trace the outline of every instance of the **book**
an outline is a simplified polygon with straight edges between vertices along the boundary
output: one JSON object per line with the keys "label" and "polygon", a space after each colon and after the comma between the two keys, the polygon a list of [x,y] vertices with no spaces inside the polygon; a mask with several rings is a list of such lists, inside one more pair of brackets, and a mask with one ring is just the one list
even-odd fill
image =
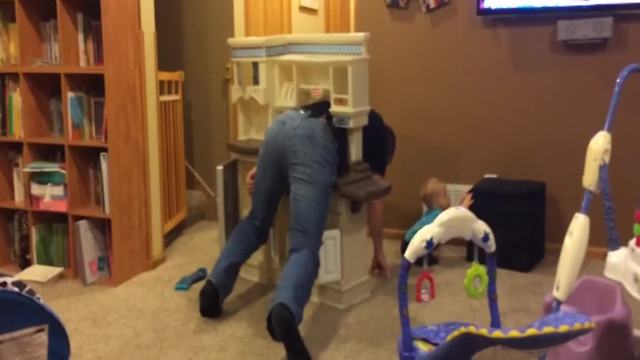
{"label": "book", "polygon": [[49,125],[50,135],[53,137],[58,138],[62,137],[64,132],[63,125],[62,104],[60,99],[55,97],[50,99],[49,104]]}
{"label": "book", "polygon": [[0,66],[14,65],[17,64],[17,25],[15,21],[15,8],[11,2],[0,2]]}
{"label": "book", "polygon": [[53,40],[54,36],[54,23],[53,21],[49,21],[50,22],[47,22],[48,26],[47,41],[49,45],[48,48],[48,63],[53,64],[55,63],[54,59],[55,55]]}
{"label": "book", "polygon": [[82,278],[85,285],[88,285],[98,280],[110,277],[110,263],[108,245],[109,241],[107,237],[108,233],[106,230],[104,222],[96,220],[89,220],[85,219],[75,223],[77,237],[80,245],[77,256],[81,271]]}
{"label": "book", "polygon": [[102,141],[106,141],[105,132],[104,110],[105,108],[105,98],[91,98],[91,114],[92,122],[91,120],[92,128],[92,135],[94,139],[97,139]]}
{"label": "book", "polygon": [[67,267],[67,223],[42,223],[35,226],[34,227],[35,244],[36,264],[58,267]]}
{"label": "book", "polygon": [[75,140],[81,139],[84,140],[96,139],[97,140],[106,141],[106,129],[105,106],[105,100],[103,96],[89,96],[82,92],[69,92],[67,96],[69,120],[69,126],[71,129],[71,138]]}
{"label": "book", "polygon": [[103,209],[102,190],[101,174],[99,161],[94,161],[89,166],[89,185],[91,201],[91,207],[97,207]]}
{"label": "book", "polygon": [[12,227],[11,231],[13,240],[13,250],[11,254],[11,258],[14,263],[19,260],[21,247],[20,245],[21,241],[20,220],[19,213],[15,213],[12,220]]}
{"label": "book", "polygon": [[48,172],[52,172],[65,174],[66,172],[64,164],[60,162],[46,161],[35,161],[28,164],[22,170],[25,172],[35,173]]}
{"label": "book", "polygon": [[103,197],[102,195],[103,203],[104,213],[108,215],[110,214],[110,201],[109,186],[108,163],[108,154],[105,152],[101,152],[100,155],[101,177],[102,189]]}
{"label": "book", "polygon": [[95,188],[93,192],[95,199],[95,204],[103,209],[104,209],[104,202],[103,191],[102,176],[100,162],[98,159],[95,164],[94,170],[95,182]]}
{"label": "book", "polygon": [[9,22],[6,16],[7,12],[3,9],[0,9],[0,66],[3,66],[9,64],[9,37],[8,26]]}
{"label": "book", "polygon": [[55,246],[54,251],[54,261],[55,265],[62,267],[68,267],[68,243],[67,239],[68,231],[68,223],[52,223],[53,229]]}
{"label": "book", "polygon": [[108,222],[103,222],[107,247],[108,259],[109,260],[108,265],[111,272],[112,267],[113,249],[111,234],[111,230],[110,226]]}
{"label": "book", "polygon": [[11,238],[13,239],[13,249],[11,256],[12,261],[17,264],[20,269],[24,269],[31,265],[31,260],[29,238],[27,213],[23,211],[18,211],[13,213],[12,224],[10,231]]}
{"label": "book", "polygon": [[76,24],[78,40],[79,63],[81,67],[92,66],[98,66],[103,65],[103,52],[101,26],[100,22],[89,18],[87,15],[81,12],[77,12],[76,17]]}
{"label": "book", "polygon": [[[6,113],[5,100],[4,102],[5,96],[5,76],[0,75],[0,136],[8,136],[8,123]],[[0,48],[2,47],[0,43]],[[1,38],[0,41],[1,44]]]}
{"label": "book", "polygon": [[18,32],[17,23],[8,23],[8,31],[9,37],[8,35],[9,52],[8,50],[9,56],[9,64],[18,64]]}
{"label": "book", "polygon": [[70,136],[72,140],[83,139],[88,139],[88,117],[89,105],[87,95],[80,92],[69,92],[67,96],[68,102],[68,109]]}
{"label": "book", "polygon": [[14,201],[17,203],[23,203],[25,199],[24,184],[22,170],[23,165],[22,160],[22,155],[14,152],[10,152],[9,157],[12,163],[12,177],[13,185]]}
{"label": "book", "polygon": [[13,101],[13,93],[9,92],[7,96],[7,100],[8,106],[7,104],[8,121],[7,132],[8,136],[12,137],[15,136],[14,122]]}
{"label": "book", "polygon": [[13,108],[14,136],[18,138],[23,138],[24,136],[23,124],[22,115],[22,100],[19,87],[17,88],[13,94],[13,103],[12,108]]}
{"label": "book", "polygon": [[91,27],[91,23],[89,21],[85,21],[84,26],[85,44],[85,48],[87,53],[86,58],[87,56],[87,62],[89,66],[95,66],[94,49],[94,39],[93,32]]}
{"label": "book", "polygon": [[53,63],[55,64],[59,64],[60,62],[59,40],[58,24],[57,20],[53,19],[55,20],[52,20],[53,25],[53,33],[52,37],[53,49]]}
{"label": "book", "polygon": [[59,64],[59,44],[58,23],[56,19],[40,22],[40,35],[42,51],[42,55],[38,62],[45,65]]}
{"label": "book", "polygon": [[94,44],[94,61],[95,65],[99,66],[103,65],[103,55],[102,34],[101,23],[98,21],[92,21],[91,24],[93,34]]}
{"label": "book", "polygon": [[24,281],[29,281],[41,283],[48,283],[62,276],[64,272],[64,268],[37,264],[30,266],[19,273],[15,277],[16,279]]}
{"label": "book", "polygon": [[88,66],[88,63],[85,38],[84,14],[81,12],[77,12],[76,17],[77,15],[76,21],[77,19],[76,25],[77,29],[79,56],[79,62],[81,67],[85,67]]}
{"label": "book", "polygon": [[4,84],[3,88],[4,96],[2,100],[3,107],[2,111],[3,125],[5,126],[4,131],[4,136],[13,137],[22,137],[23,134],[21,116],[21,105],[22,103],[19,91],[17,76],[10,76],[8,75],[4,77]]}
{"label": "book", "polygon": [[93,164],[94,163],[90,164],[88,168],[89,172],[89,176],[90,204],[93,207],[101,206],[101,204],[98,204],[96,193],[97,184],[96,183],[96,170]]}
{"label": "book", "polygon": [[47,55],[49,51],[49,42],[47,41],[48,37],[48,22],[40,22],[40,36],[42,40],[41,43],[43,57],[42,58],[42,62],[46,62],[47,60]]}
{"label": "book", "polygon": [[55,200],[59,199],[62,200],[66,199],[66,188],[64,184],[51,184],[53,183],[45,184],[40,184],[31,180],[30,185],[30,194],[35,197],[42,198],[46,200]]}

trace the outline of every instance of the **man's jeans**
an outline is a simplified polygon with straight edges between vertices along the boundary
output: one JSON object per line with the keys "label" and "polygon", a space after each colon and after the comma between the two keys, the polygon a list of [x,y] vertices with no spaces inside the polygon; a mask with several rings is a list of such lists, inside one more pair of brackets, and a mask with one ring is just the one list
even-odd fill
{"label": "man's jeans", "polygon": [[330,128],[324,118],[309,118],[302,111],[289,111],[276,118],[268,130],[259,155],[255,188],[252,200],[252,208],[247,218],[243,219],[233,231],[213,269],[210,278],[217,286],[223,300],[231,293],[241,267],[257,249],[265,243],[281,198],[288,191],[290,198],[290,216],[288,233],[289,253],[287,261],[280,278],[272,304],[285,303],[293,313],[299,324],[302,320],[304,307],[308,301],[319,269],[319,251],[337,170],[337,146]]}

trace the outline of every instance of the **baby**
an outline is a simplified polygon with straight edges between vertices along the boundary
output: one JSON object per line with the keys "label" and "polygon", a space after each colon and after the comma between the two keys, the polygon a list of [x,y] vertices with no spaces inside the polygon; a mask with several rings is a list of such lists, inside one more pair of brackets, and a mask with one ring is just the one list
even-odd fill
{"label": "baby", "polygon": [[[442,212],[450,207],[450,199],[447,190],[446,184],[437,178],[429,178],[422,186],[420,190],[420,197],[427,210],[422,216],[405,234],[401,247],[401,253],[403,255],[409,243],[416,233],[425,226],[433,222]],[[472,194],[468,193],[462,200],[460,205],[469,208],[473,202]],[[432,251],[428,256],[428,265],[436,265],[439,261]],[[415,265],[422,265],[422,260],[418,260]]]}

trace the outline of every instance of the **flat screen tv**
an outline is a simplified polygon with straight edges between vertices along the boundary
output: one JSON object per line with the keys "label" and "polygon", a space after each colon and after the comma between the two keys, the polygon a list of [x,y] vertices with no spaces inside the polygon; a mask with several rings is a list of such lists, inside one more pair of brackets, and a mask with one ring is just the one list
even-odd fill
{"label": "flat screen tv", "polygon": [[589,12],[613,12],[629,10],[640,10],[640,0],[477,0],[477,11],[479,15],[510,15],[540,13]]}

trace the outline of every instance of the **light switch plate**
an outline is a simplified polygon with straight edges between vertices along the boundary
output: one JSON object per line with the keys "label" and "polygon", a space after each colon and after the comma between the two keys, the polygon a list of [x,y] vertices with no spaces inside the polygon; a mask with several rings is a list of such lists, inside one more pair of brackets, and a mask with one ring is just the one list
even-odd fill
{"label": "light switch plate", "polygon": [[447,190],[450,200],[451,206],[458,206],[466,195],[474,186],[470,184],[447,184]]}

